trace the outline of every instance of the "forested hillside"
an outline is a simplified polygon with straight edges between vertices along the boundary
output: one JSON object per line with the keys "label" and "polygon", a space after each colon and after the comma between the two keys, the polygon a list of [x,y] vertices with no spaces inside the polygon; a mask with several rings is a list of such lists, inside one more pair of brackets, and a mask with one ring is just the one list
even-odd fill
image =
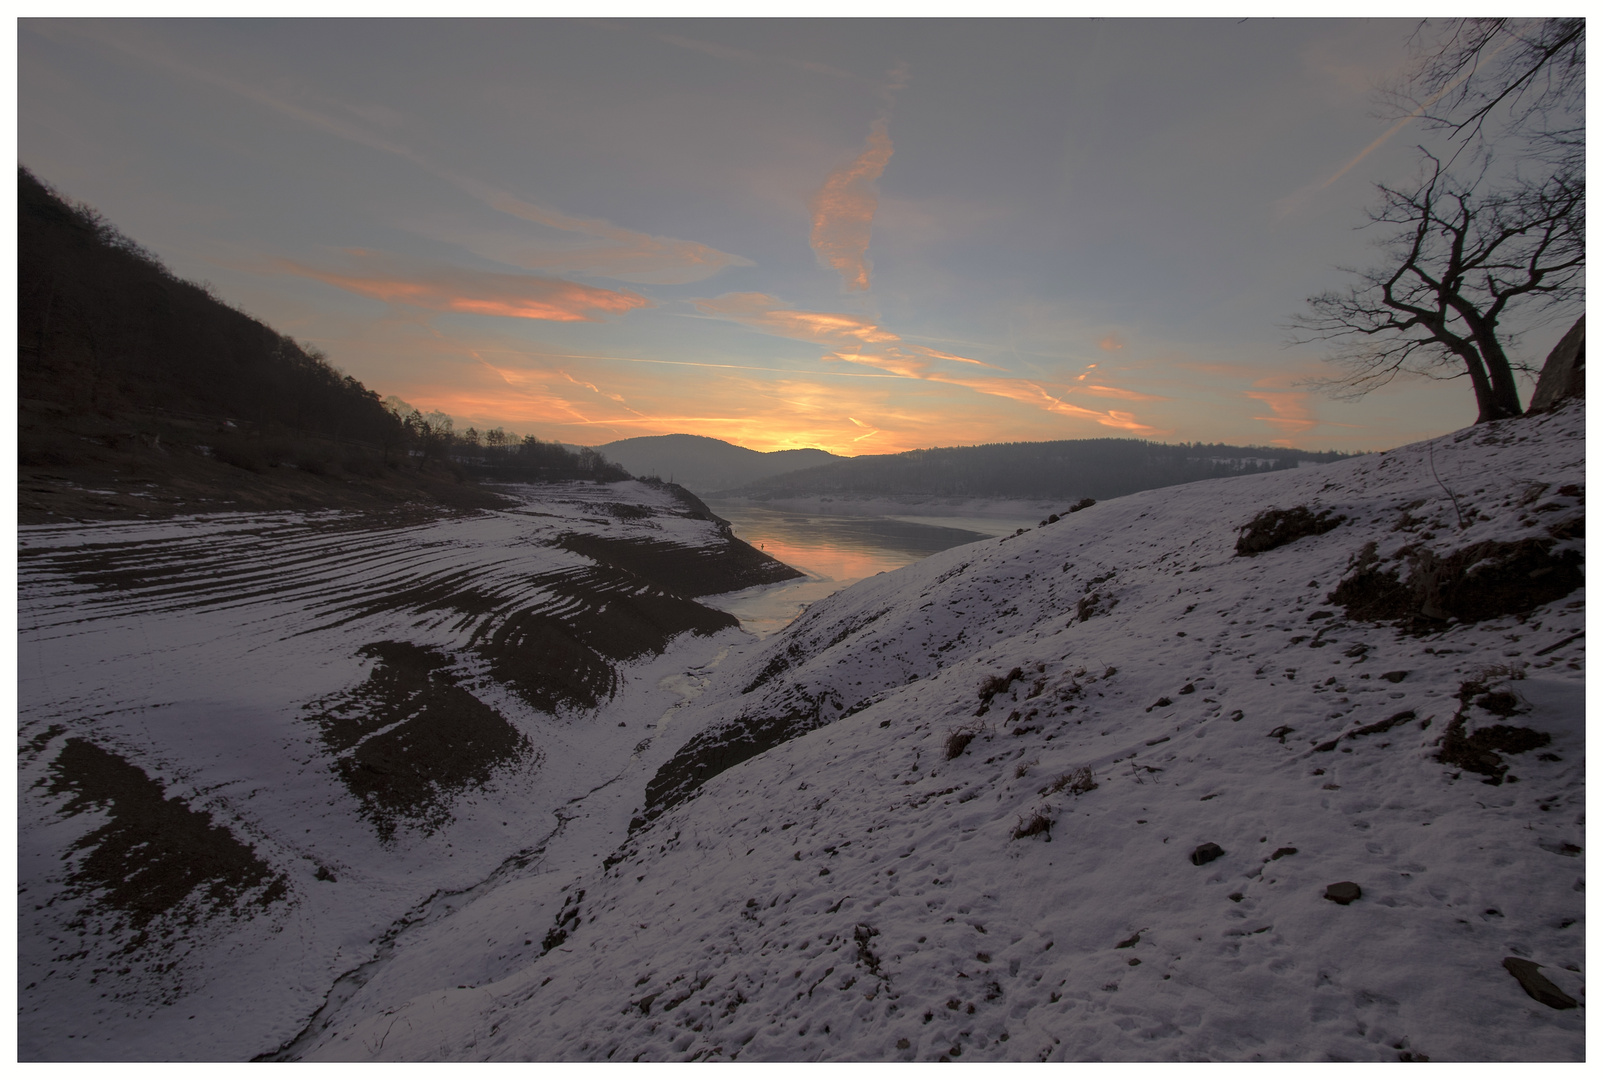
{"label": "forested hillside", "polygon": [[864,456],[786,474],[722,493],[762,500],[819,496],[896,499],[913,502],[933,498],[1103,499],[1198,480],[1295,468],[1299,462],[1326,462],[1349,456],[1332,451],[1318,453],[1292,449],[1211,444],[1165,444],[1125,439],[1086,439],[913,450],[901,454]]}
{"label": "forested hillside", "polygon": [[404,502],[463,507],[498,505],[502,500],[473,479],[544,480],[577,478],[613,481],[628,475],[599,457],[532,440],[481,448],[476,433],[453,434],[449,418],[387,407],[378,394],[335,367],[325,355],[222,301],[208,287],[180,279],[153,254],[88,206],[71,202],[22,167],[18,170],[18,273],[19,513],[23,522],[136,517],[231,508],[388,507]]}

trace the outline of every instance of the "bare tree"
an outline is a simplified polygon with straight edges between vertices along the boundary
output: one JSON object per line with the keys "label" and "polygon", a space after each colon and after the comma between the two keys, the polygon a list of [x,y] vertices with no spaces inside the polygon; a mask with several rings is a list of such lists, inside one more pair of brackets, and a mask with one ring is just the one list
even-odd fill
{"label": "bare tree", "polygon": [[1520,365],[1510,360],[1500,327],[1510,314],[1524,306],[1544,307],[1573,301],[1583,296],[1584,218],[1576,213],[1585,196],[1561,176],[1510,191],[1478,192],[1481,175],[1467,183],[1457,181],[1426,153],[1432,169],[1413,191],[1380,186],[1381,204],[1370,215],[1371,223],[1400,227],[1383,245],[1389,257],[1381,269],[1349,270],[1358,280],[1347,288],[1309,298],[1309,312],[1294,320],[1302,341],[1323,340],[1340,343],[1330,359],[1344,368],[1344,374],[1321,385],[1343,397],[1359,397],[1407,372],[1438,378],[1470,378],[1482,422],[1521,415],[1515,371]]}
{"label": "bare tree", "polygon": [[1462,147],[1513,132],[1526,144],[1520,149],[1566,163],[1577,172],[1584,152],[1585,20],[1580,18],[1550,19],[1468,18],[1451,20],[1433,34],[1433,24],[1422,22],[1413,39],[1415,62],[1406,77],[1381,92],[1382,113],[1394,118],[1417,117]]}
{"label": "bare tree", "polygon": [[[1515,372],[1531,368],[1510,357],[1510,325],[1519,328],[1520,316],[1584,301],[1585,229],[1583,20],[1454,20],[1421,55],[1410,78],[1382,96],[1392,108],[1445,134],[1451,153],[1446,163],[1422,147],[1423,178],[1410,189],[1378,185],[1379,201],[1369,212],[1369,226],[1389,230],[1378,242],[1386,256],[1381,265],[1365,270],[1342,268],[1356,279],[1348,288],[1310,297],[1308,311],[1294,319],[1294,342],[1327,341],[1336,345],[1329,357],[1343,374],[1314,384],[1340,397],[1357,398],[1406,373],[1442,379],[1469,378],[1482,422],[1521,415]],[[1498,150],[1512,151],[1513,168],[1498,168]]]}

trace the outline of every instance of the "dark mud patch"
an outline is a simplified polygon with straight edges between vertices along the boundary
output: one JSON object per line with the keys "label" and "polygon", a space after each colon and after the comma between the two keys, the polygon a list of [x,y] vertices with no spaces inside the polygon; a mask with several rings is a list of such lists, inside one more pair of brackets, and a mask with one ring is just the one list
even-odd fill
{"label": "dark mud patch", "polygon": [[1334,515],[1330,510],[1322,510],[1317,515],[1302,505],[1287,509],[1271,508],[1260,513],[1246,525],[1240,527],[1235,549],[1238,556],[1251,556],[1289,544],[1304,537],[1323,534],[1330,531],[1346,520],[1344,515]]}
{"label": "dark mud patch", "polygon": [[1400,567],[1384,567],[1372,541],[1353,558],[1349,573],[1327,597],[1327,602],[1343,606],[1349,618],[1372,622],[1395,621],[1401,628],[1423,633],[1437,630],[1449,621],[1474,622],[1502,616],[1522,614],[1567,596],[1584,584],[1581,552],[1570,546],[1557,551],[1555,539],[1529,537],[1515,542],[1489,541],[1471,545],[1443,557],[1416,546],[1398,552],[1408,569],[1407,579],[1401,578]]}
{"label": "dark mud patch", "polygon": [[449,656],[434,648],[386,640],[363,647],[359,654],[378,661],[365,682],[347,693],[310,705],[324,744],[336,757],[334,772],[362,805],[362,812],[385,842],[391,840],[398,825],[405,824],[429,834],[451,821],[450,803],[459,792],[488,783],[497,769],[527,758],[533,751],[528,739],[502,716],[459,685]]}
{"label": "dark mud patch", "polygon": [[561,548],[592,559],[601,564],[625,570],[664,590],[687,598],[724,593],[805,576],[732,535],[713,545],[694,547],[665,540],[638,538],[607,538],[569,532],[557,542]]}
{"label": "dark mud patch", "polygon": [[1483,682],[1473,680],[1462,683],[1457,694],[1460,706],[1443,735],[1437,757],[1441,763],[1487,777],[1484,782],[1495,786],[1502,784],[1509,767],[1500,755],[1523,753],[1549,745],[1552,736],[1529,728],[1503,724],[1495,724],[1472,731],[1467,730],[1472,705],[1495,716],[1506,718],[1518,711],[1518,700],[1512,693],[1491,691]]}
{"label": "dark mud patch", "polygon": [[662,653],[673,638],[686,631],[705,636],[740,625],[736,617],[652,586],[630,572],[610,566],[594,566],[537,575],[527,583],[543,595],[538,604],[508,612],[480,627],[469,646],[489,662],[491,674],[535,707],[552,713],[563,707],[593,708],[617,691],[616,663]]}
{"label": "dark mud patch", "polygon": [[103,811],[110,819],[72,844],[66,856],[74,865],[66,881],[69,896],[89,896],[92,908],[115,913],[115,923],[135,931],[124,952],[148,943],[158,917],[171,915],[187,925],[218,915],[245,917],[288,896],[287,881],[225,827],[214,823],[209,813],[191,808],[184,799],[165,796],[162,786],[139,767],[83,738],[69,738],[50,765],[50,776],[39,781],[53,795],[69,796],[60,813],[70,816],[92,810]]}
{"label": "dark mud patch", "polygon": [[631,823],[631,832],[688,799],[709,780],[724,771],[825,724],[821,700],[811,699],[797,688],[792,702],[784,711],[748,716],[707,729],[693,737],[659,768],[647,785],[645,809]]}

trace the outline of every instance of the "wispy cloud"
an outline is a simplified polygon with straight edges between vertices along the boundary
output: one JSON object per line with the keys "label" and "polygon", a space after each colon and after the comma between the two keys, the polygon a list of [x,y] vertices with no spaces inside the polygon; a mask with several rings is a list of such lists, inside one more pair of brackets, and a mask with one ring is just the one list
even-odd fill
{"label": "wispy cloud", "polygon": [[893,153],[886,119],[874,121],[865,149],[851,164],[833,172],[809,202],[812,247],[820,263],[838,272],[847,291],[866,291],[870,286],[867,254],[877,199],[874,183],[882,174]]}
{"label": "wispy cloud", "polygon": [[[1406,115],[1395,122],[1383,133],[1355,155],[1324,181],[1308,185],[1296,192],[1277,201],[1274,210],[1274,215],[1277,219],[1285,217],[1297,209],[1312,196],[1334,184],[1404,128],[1469,78],[1477,69],[1471,64],[1453,80]],[[1504,50],[1515,39],[1506,36],[1502,43],[1486,57],[1483,63],[1488,61]]]}
{"label": "wispy cloud", "polygon": [[271,265],[282,271],[324,282],[349,292],[400,305],[428,310],[561,322],[595,322],[609,315],[652,306],[650,301],[635,293],[597,288],[557,278],[476,271],[446,266],[430,266],[365,252],[347,252],[347,258],[356,265],[349,271],[315,267],[291,260],[275,260]]}
{"label": "wispy cloud", "polygon": [[953,354],[906,342],[897,334],[861,316],[844,313],[798,310],[783,300],[761,293],[737,293],[693,301],[696,307],[706,315],[734,322],[768,335],[820,345],[829,350],[824,359],[861,364],[907,378],[930,378],[938,360],[1003,370],[980,360]]}
{"label": "wispy cloud", "polygon": [[[1090,420],[1099,424],[1138,434],[1160,434],[1159,430],[1138,420],[1130,412],[1092,410],[1065,400],[1066,394],[1085,391],[1084,387],[1052,388],[1045,383],[1006,375],[987,376],[942,370],[939,361],[958,361],[1003,373],[996,365],[906,342],[898,335],[862,317],[849,314],[799,310],[774,297],[759,293],[742,293],[695,301],[696,307],[706,315],[734,322],[765,334],[817,344],[829,350],[822,359],[868,365],[902,377],[958,387],[981,394],[1008,399],[1067,416]],[[1132,400],[1158,400],[1151,396],[1099,385],[1101,396],[1123,397]]]}
{"label": "wispy cloud", "polygon": [[[563,249],[531,238],[516,248],[513,265],[593,275],[638,283],[680,284],[703,280],[727,267],[755,265],[748,259],[696,242],[656,236],[618,226],[604,220],[573,217],[528,201],[442,165],[406,145],[375,133],[358,124],[234,77],[182,60],[137,26],[76,21],[69,23],[45,23],[35,28],[43,33],[82,36],[174,75],[222,90],[324,133],[406,161],[421,170],[442,179],[495,210],[563,232],[604,240],[607,246]],[[373,110],[329,102],[354,115],[370,117]],[[395,115],[384,109],[383,126],[397,126]]]}
{"label": "wispy cloud", "polygon": [[605,220],[578,218],[528,201],[459,175],[456,183],[498,211],[559,231],[605,241],[605,245],[562,248],[515,240],[495,245],[503,258],[525,268],[587,274],[635,283],[682,284],[703,280],[728,267],[756,265],[750,260],[698,242],[651,235],[615,225]]}
{"label": "wispy cloud", "polygon": [[1284,442],[1319,426],[1320,422],[1314,414],[1311,404],[1311,395],[1304,391],[1268,390],[1250,390],[1245,392],[1246,397],[1259,401],[1268,406],[1273,415],[1253,417],[1281,429]]}

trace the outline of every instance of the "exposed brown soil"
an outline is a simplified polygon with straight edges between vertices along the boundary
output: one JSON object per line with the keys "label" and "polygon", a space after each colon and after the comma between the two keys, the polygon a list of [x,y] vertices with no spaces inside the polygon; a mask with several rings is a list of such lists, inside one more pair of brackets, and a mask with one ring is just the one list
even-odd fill
{"label": "exposed brown soil", "polygon": [[67,880],[70,894],[89,896],[92,907],[118,913],[119,921],[137,931],[124,950],[136,949],[150,939],[149,925],[160,916],[174,915],[186,922],[225,913],[239,918],[286,897],[287,881],[227,828],[214,823],[210,814],[192,809],[184,799],[164,796],[162,785],[122,757],[79,737],[68,738],[52,763],[49,778],[38,781],[53,795],[70,796],[60,812],[68,817],[94,808],[107,814],[111,820],[81,837],[67,851],[82,852]]}
{"label": "exposed brown soil", "polygon": [[759,717],[740,716],[735,720],[698,733],[652,776],[645,789],[646,804],[642,814],[631,822],[631,832],[689,798],[712,777],[821,725],[823,721],[819,703],[807,699],[797,690],[795,704],[787,711],[778,715]]}
{"label": "exposed brown soil", "polygon": [[1382,568],[1374,543],[1367,544],[1354,559],[1349,573],[1327,597],[1327,602],[1343,605],[1349,618],[1370,621],[1397,621],[1399,626],[1419,632],[1434,631],[1450,620],[1470,622],[1527,612],[1568,595],[1584,584],[1581,553],[1573,548],[1554,553],[1555,539],[1532,537],[1513,542],[1487,541],[1465,547],[1442,558],[1421,547],[1408,552],[1408,580],[1401,580],[1396,569]]}
{"label": "exposed brown soil", "polygon": [[1241,527],[1235,550],[1237,555],[1252,556],[1293,542],[1304,537],[1329,532],[1346,519],[1325,509],[1315,516],[1305,505],[1287,509],[1272,508],[1259,513],[1252,521]]}
{"label": "exposed brown soil", "polygon": [[1507,717],[1518,711],[1518,699],[1509,692],[1490,692],[1484,683],[1472,680],[1461,684],[1458,696],[1460,705],[1442,738],[1436,759],[1442,763],[1487,777],[1486,783],[1496,786],[1502,784],[1509,768],[1500,755],[1524,753],[1547,745],[1551,742],[1550,734],[1512,725],[1497,724],[1467,732],[1466,720],[1472,704],[1496,716]]}
{"label": "exposed brown soil", "polygon": [[385,641],[364,646],[360,654],[378,661],[365,682],[351,691],[313,704],[311,720],[320,726],[324,745],[336,756],[335,770],[349,791],[363,803],[363,813],[387,841],[402,822],[431,833],[451,820],[449,802],[460,791],[488,782],[497,769],[526,757],[532,749],[526,737],[495,711],[461,687],[451,671],[452,659],[437,649],[403,642]]}
{"label": "exposed brown soil", "polygon": [[799,572],[730,535],[722,543],[696,548],[662,540],[596,537],[572,532],[560,538],[559,546],[604,564],[629,571],[667,591],[688,597],[718,594],[804,576]]}

